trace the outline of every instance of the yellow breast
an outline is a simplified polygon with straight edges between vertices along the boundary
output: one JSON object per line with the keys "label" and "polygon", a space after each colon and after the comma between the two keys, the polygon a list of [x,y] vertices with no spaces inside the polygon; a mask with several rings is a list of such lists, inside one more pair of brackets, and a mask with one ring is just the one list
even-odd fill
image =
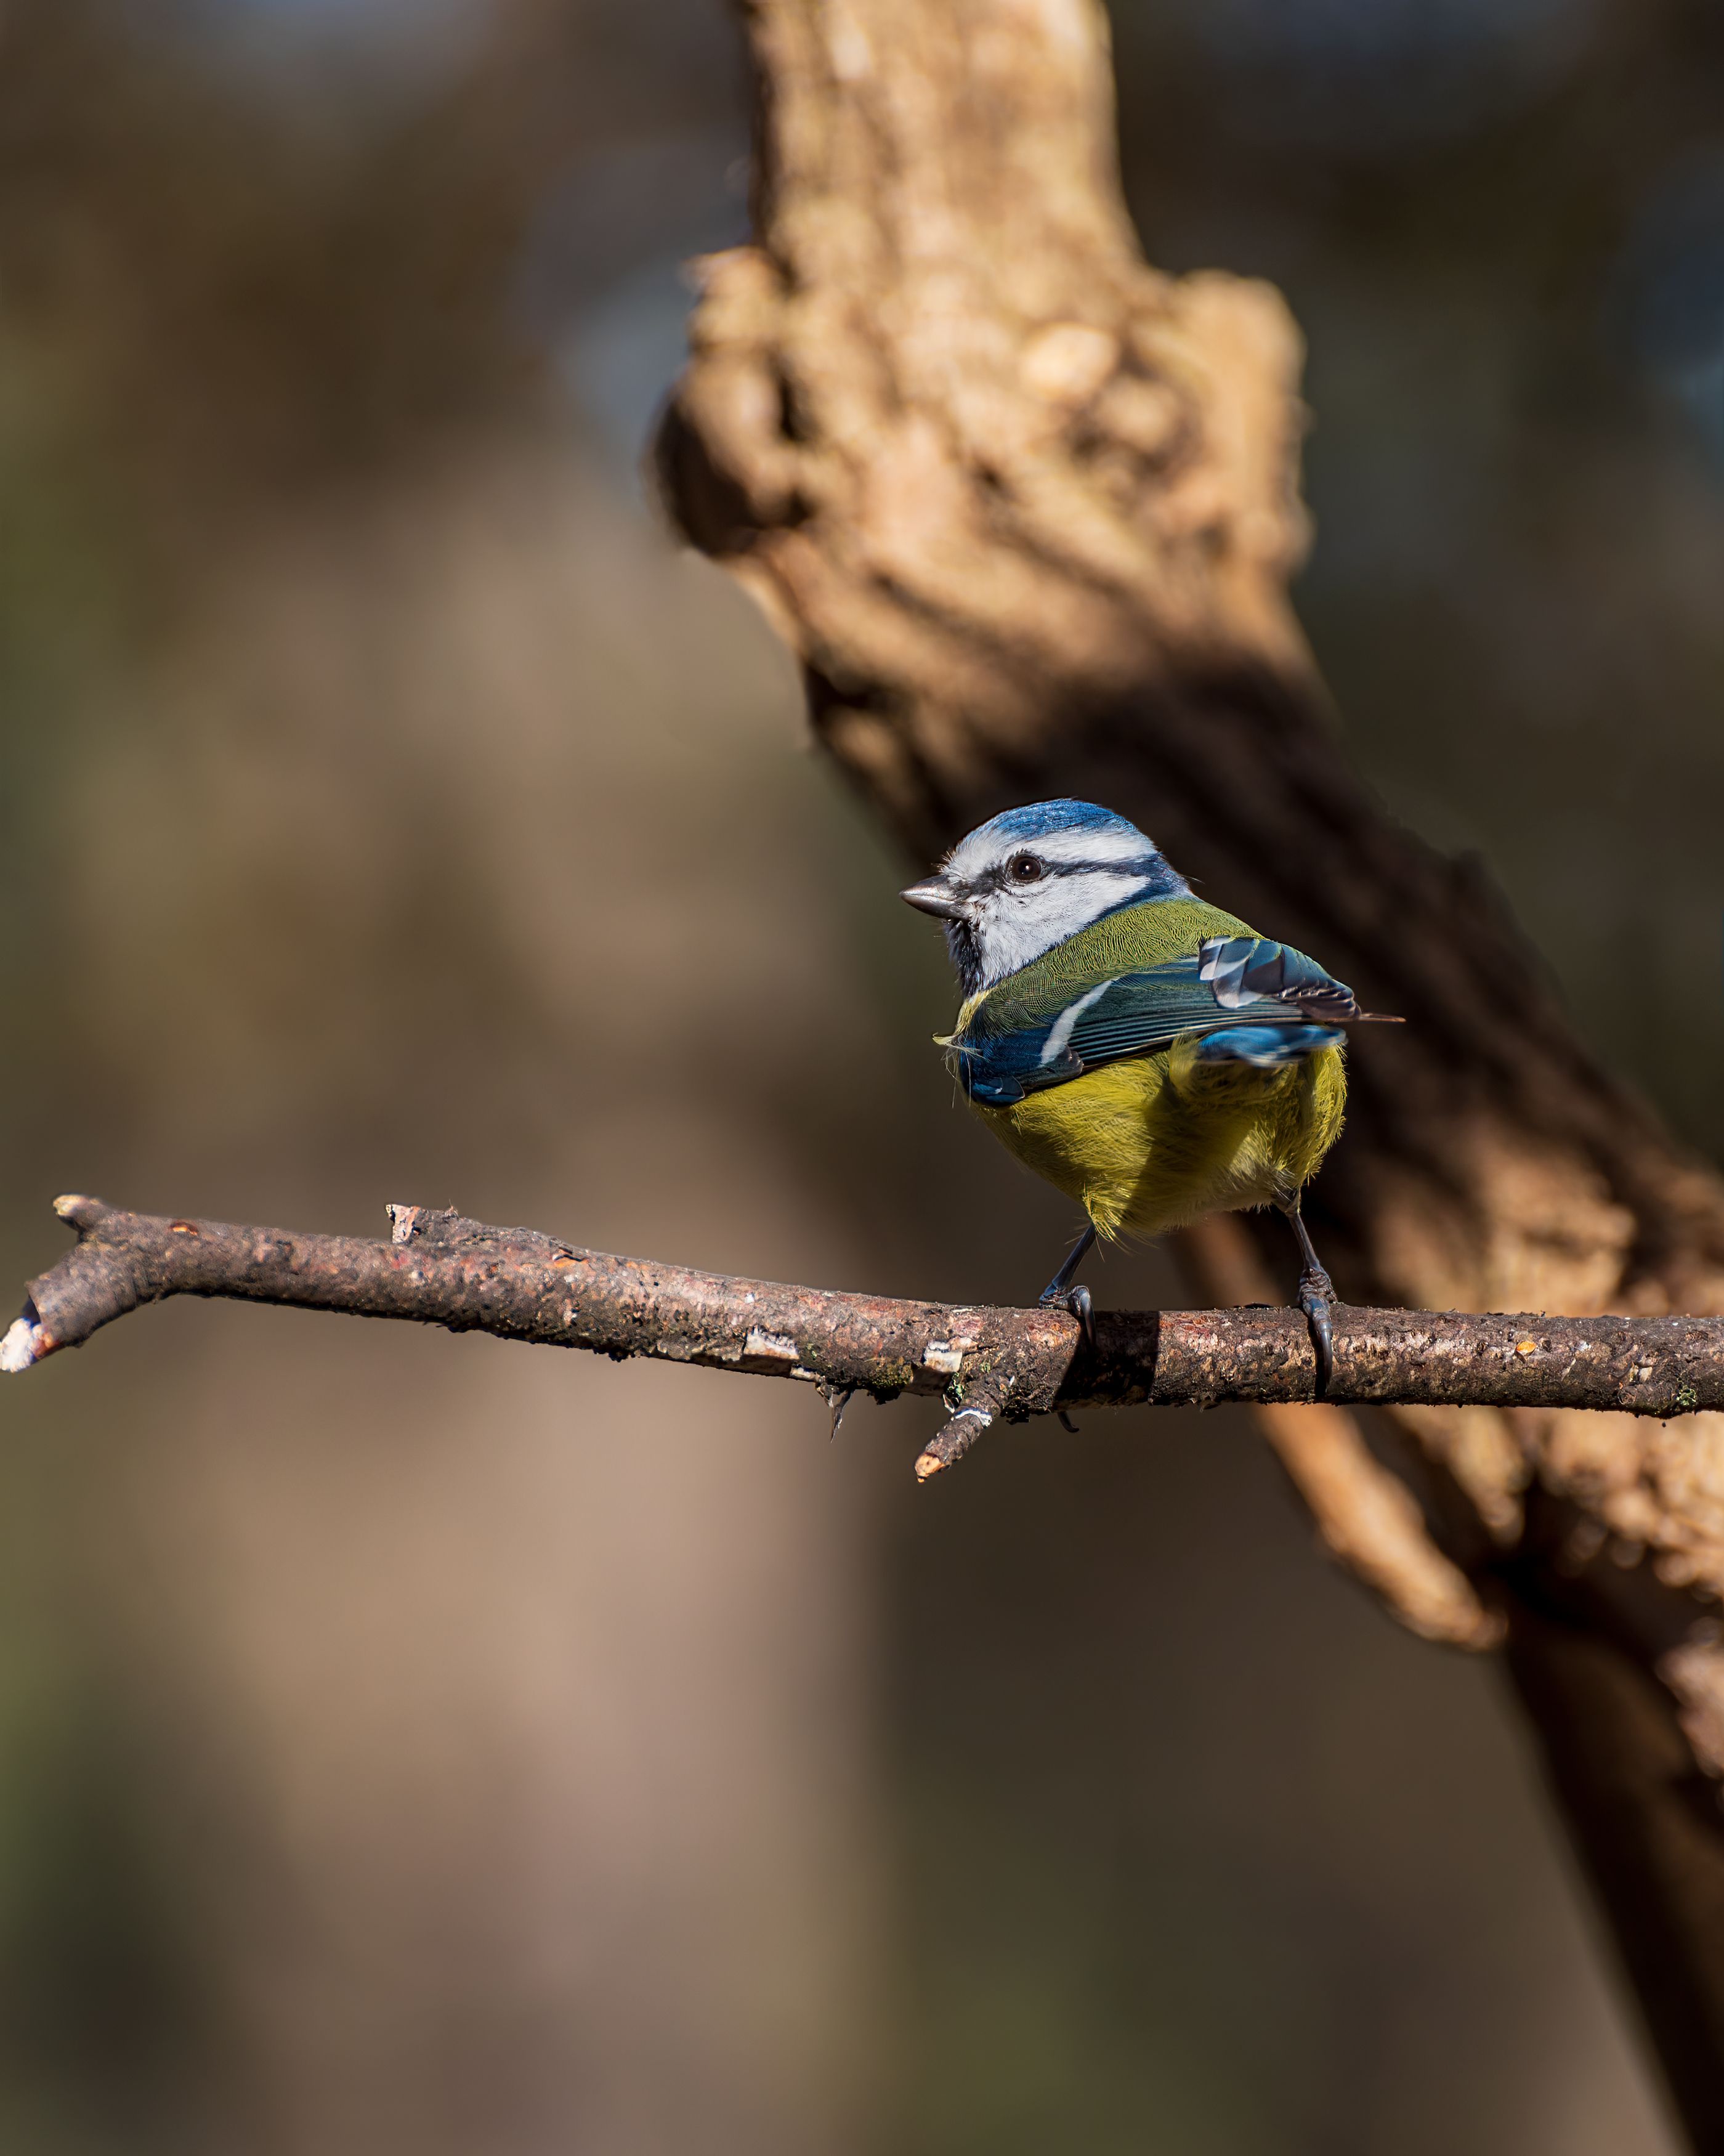
{"label": "yellow breast", "polygon": [[1279,1070],[1263,1070],[1239,1063],[1198,1061],[1196,1039],[1186,1038],[1162,1053],[1116,1063],[1004,1107],[977,1109],[1008,1150],[1082,1205],[1101,1235],[1154,1235],[1212,1212],[1255,1206],[1290,1195],[1313,1176],[1342,1127],[1346,1095],[1342,1050],[1328,1049]]}

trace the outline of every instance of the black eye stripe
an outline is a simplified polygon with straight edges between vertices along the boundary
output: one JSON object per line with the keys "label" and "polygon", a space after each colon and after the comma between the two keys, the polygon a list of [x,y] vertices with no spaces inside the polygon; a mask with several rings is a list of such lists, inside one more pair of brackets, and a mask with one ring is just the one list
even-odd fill
{"label": "black eye stripe", "polygon": [[[1142,877],[1155,875],[1161,865],[1157,856],[1144,856],[1126,860],[1060,860],[1036,855],[1043,875],[1034,880],[1094,874]],[[997,887],[1019,885],[1020,880],[1013,875],[1010,859],[991,870],[989,879]],[[1028,887],[1027,880],[1020,887]]]}

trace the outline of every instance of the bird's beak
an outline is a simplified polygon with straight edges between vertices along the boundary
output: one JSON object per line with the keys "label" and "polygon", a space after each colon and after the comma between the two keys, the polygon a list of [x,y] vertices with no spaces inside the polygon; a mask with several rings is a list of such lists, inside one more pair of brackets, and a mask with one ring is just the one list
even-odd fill
{"label": "bird's beak", "polygon": [[974,917],[972,904],[959,896],[943,879],[935,875],[908,887],[899,893],[903,901],[917,910],[935,916],[949,920],[967,920]]}

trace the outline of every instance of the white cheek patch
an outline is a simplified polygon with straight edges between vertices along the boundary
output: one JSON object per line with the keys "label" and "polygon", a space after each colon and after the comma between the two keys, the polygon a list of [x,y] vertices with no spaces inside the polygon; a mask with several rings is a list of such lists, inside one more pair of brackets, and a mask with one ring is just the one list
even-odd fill
{"label": "white cheek patch", "polygon": [[989,986],[1021,968],[1147,887],[1144,877],[1098,870],[1092,874],[1060,878],[1019,891],[1006,891],[988,898],[974,932],[982,966],[982,985]]}

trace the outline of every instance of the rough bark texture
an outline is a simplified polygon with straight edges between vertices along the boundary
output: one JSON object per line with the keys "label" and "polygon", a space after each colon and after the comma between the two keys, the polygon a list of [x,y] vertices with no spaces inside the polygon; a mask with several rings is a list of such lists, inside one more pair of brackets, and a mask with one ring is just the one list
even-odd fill
{"label": "rough bark texture", "polygon": [[[954,1420],[917,1462],[925,1476],[958,1458],[989,1422],[1082,1407],[1312,1403],[1317,1372],[1303,1316],[1276,1307],[1097,1313],[1091,1343],[1065,1311],[955,1306],[738,1278],[579,1249],[530,1229],[490,1227],[446,1209],[393,1204],[390,1242],[131,1213],[71,1195],[55,1209],[80,1236],[75,1249],[30,1284],[25,1310],[0,1343],[0,1369],[18,1375],[140,1306],[184,1294],[404,1320],[628,1358],[640,1356],[814,1383],[829,1399],[853,1393],[944,1394]],[[1724,1321],[1556,1318],[1341,1308],[1334,1315],[1334,1401],[1606,1409],[1667,1418],[1724,1403]]]}
{"label": "rough bark texture", "polygon": [[[1347,767],[1284,587],[1306,540],[1296,489],[1300,338],[1275,291],[1218,273],[1170,280],[1143,263],[1116,185],[1105,16],[1090,0],[742,0],[760,85],[754,244],[706,260],[687,372],[660,439],[665,490],[688,536],[737,574],[802,660],[817,736],[921,864],[1004,804],[1054,793],[1098,798],[1136,819],[1229,909],[1316,953],[1372,1004],[1408,1019],[1355,1050],[1351,1126],[1309,1209],[1342,1287],[1361,1301],[1644,1315],[1724,1310],[1724,1187],[1577,1044],[1544,975],[1477,868],[1444,859],[1392,824]],[[1691,1596],[1724,1592],[1724,1424],[1455,1406],[1396,1409],[1449,1557],[1516,1615],[1548,1570],[1612,1549],[1586,1620],[1663,1680],[1647,1715],[1670,1728],[1673,1702],[1707,1773],[1724,1772],[1723,1663]],[[1724,1835],[1663,1836],[1670,1784],[1652,1771],[1625,1780],[1644,1815],[1624,1851],[1680,1846],[1680,1864],[1623,1858],[1635,1895],[1724,1908]],[[1701,1927],[1681,1981],[1709,2003],[1697,2018],[1648,2005],[1660,2049],[1696,2136],[1717,2147],[1692,2092],[1724,2078],[1718,2054],[1695,2061],[1695,2029],[1724,2025],[1724,1922]],[[1524,1686],[1573,1808],[1595,1751],[1566,1740],[1576,1721],[1615,1724],[1609,1683],[1581,1657],[1563,1687]],[[1367,1476],[1339,1547],[1365,1578],[1394,1573],[1408,1525]],[[1684,1647],[1647,1659],[1624,1602],[1662,1590]],[[1532,1486],[1572,1517],[1559,1553],[1528,1547],[1523,1508]]]}

